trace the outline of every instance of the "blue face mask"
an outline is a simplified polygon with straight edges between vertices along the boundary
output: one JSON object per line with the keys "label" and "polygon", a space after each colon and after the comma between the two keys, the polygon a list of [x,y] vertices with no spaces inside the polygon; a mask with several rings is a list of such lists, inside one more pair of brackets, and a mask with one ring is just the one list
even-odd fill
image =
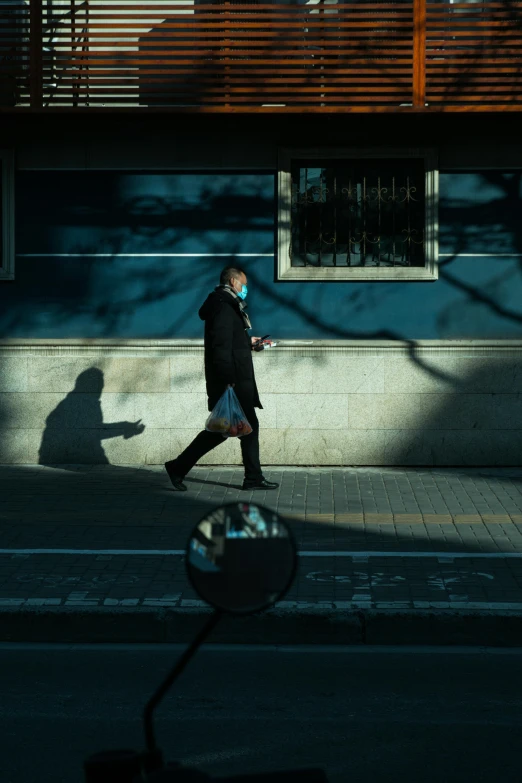
{"label": "blue face mask", "polygon": [[248,294],[248,290],[247,286],[243,284],[242,287],[241,291],[236,291],[237,296],[241,299],[244,300]]}

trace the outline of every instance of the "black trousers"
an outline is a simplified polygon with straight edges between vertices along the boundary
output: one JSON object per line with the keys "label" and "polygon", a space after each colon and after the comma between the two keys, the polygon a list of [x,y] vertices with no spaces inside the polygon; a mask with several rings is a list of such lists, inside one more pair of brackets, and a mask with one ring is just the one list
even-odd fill
{"label": "black trousers", "polygon": [[[179,476],[184,477],[199,460],[207,453],[227,440],[220,433],[214,433],[202,430],[184,451],[174,460],[169,463],[169,467]],[[257,480],[262,478],[262,471],[260,463],[259,446],[259,422],[254,407],[241,405],[249,423],[252,427],[252,433],[239,438],[246,480]]]}

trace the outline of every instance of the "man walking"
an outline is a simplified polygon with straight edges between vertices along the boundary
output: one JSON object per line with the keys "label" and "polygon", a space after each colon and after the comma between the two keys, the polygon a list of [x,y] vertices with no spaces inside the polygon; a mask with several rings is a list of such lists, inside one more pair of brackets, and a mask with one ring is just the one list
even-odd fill
{"label": "man walking", "polygon": [[[229,384],[233,386],[247,419],[252,427],[252,433],[240,438],[243,462],[245,472],[243,490],[264,489],[276,489],[279,485],[264,478],[260,464],[259,449],[259,425],[255,408],[262,408],[255,380],[252,356],[253,345],[259,338],[247,336],[252,327],[243,302],[248,292],[246,272],[238,267],[227,267],[221,272],[220,283],[209,295],[199,311],[199,316],[205,323],[204,343],[205,347],[205,372],[209,412],[213,409]],[[202,457],[225,440],[221,434],[203,430],[177,458],[164,464],[172,484],[176,490],[184,492],[187,488],[182,479]]]}

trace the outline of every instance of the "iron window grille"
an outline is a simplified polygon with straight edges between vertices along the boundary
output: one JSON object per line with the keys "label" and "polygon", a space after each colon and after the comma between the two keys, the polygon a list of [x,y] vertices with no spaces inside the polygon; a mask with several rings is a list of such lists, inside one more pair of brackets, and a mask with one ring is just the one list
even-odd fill
{"label": "iron window grille", "polygon": [[294,151],[280,150],[278,279],[320,280],[335,279],[437,279],[437,201],[438,179],[433,152],[420,150],[393,153],[367,150]]}

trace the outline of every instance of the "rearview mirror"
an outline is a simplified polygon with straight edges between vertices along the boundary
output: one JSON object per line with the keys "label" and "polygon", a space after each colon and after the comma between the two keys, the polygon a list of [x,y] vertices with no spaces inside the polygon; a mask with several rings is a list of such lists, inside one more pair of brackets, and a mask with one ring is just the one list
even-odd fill
{"label": "rearview mirror", "polygon": [[297,564],[297,553],[294,537],[286,522],[275,512],[256,504],[239,502],[217,508],[202,519],[195,527],[189,539],[185,561],[189,580],[200,597],[218,610],[234,614],[250,614],[269,608],[284,596],[293,582]]}

